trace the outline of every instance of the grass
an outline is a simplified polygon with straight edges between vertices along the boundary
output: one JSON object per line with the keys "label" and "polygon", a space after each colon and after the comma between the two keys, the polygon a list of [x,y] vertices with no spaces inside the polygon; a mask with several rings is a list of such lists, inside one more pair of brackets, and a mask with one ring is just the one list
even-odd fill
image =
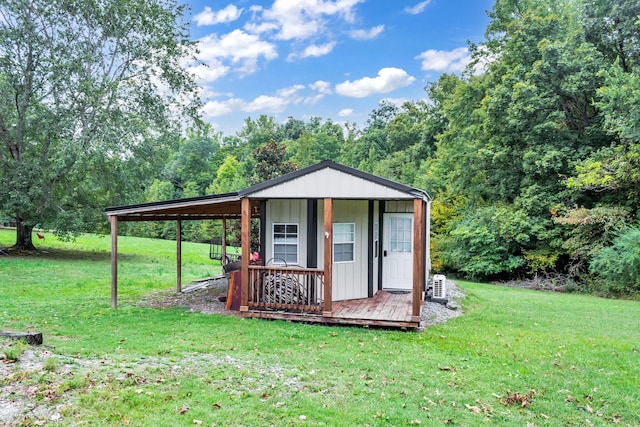
{"label": "grass", "polygon": [[[150,309],[137,304],[143,294],[175,286],[175,242],[120,237],[119,309],[109,309],[110,269],[108,237],[84,236],[74,243],[63,243],[48,235],[39,256],[0,257],[0,325],[1,329],[42,331],[55,361],[45,362],[45,369],[16,371],[0,385],[21,383],[35,387],[37,404],[60,407],[57,424],[204,425],[467,425],[640,425],[640,354],[640,302],[611,300],[582,295],[544,293],[465,282],[458,283],[467,294],[464,303],[465,315],[420,333],[275,322],[187,312],[180,309]],[[207,245],[183,244],[183,281],[219,273],[220,265],[209,260]],[[0,244],[9,245],[14,235],[0,229]],[[21,422],[26,425],[39,421],[32,410]]]}

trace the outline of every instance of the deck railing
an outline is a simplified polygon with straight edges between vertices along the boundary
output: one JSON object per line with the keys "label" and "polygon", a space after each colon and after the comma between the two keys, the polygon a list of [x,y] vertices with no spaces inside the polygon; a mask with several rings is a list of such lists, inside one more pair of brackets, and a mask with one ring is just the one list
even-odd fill
{"label": "deck railing", "polygon": [[263,266],[249,265],[249,308],[261,310],[281,310],[297,312],[322,312],[323,305],[324,279],[324,271],[320,269],[293,267]]}

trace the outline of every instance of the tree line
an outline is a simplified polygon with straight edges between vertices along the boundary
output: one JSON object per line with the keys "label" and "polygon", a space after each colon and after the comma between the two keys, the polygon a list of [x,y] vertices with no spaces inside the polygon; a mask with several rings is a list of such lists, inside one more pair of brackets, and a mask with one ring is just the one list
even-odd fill
{"label": "tree line", "polygon": [[[43,83],[39,96],[29,99],[24,91],[32,68],[14,58],[14,74],[7,74],[8,53],[19,25],[5,18],[0,41],[3,56],[0,91],[5,103],[0,109],[0,129],[5,145],[0,153],[0,200],[4,217],[20,218],[27,228],[40,225],[65,234],[106,231],[104,206],[191,197],[232,191],[328,159],[428,191],[432,196],[432,246],[434,270],[479,280],[542,277],[565,287],[615,295],[640,293],[640,0],[497,0],[491,10],[483,44],[471,45],[472,61],[463,75],[445,74],[425,88],[425,99],[407,102],[400,106],[382,101],[363,125],[341,124],[315,117],[305,121],[290,117],[284,123],[266,115],[247,119],[236,135],[225,135],[198,121],[196,96],[179,106],[193,120],[188,132],[179,131],[172,116],[179,98],[156,95],[151,79],[139,88],[137,108],[124,108],[117,91],[120,80],[100,81],[87,70],[71,68],[87,85],[57,88]],[[192,47],[183,33],[174,31],[173,48],[156,51],[168,56],[149,69],[169,68],[157,76],[169,78],[175,93],[193,93],[192,82],[180,73],[176,58]],[[173,224],[143,223],[130,225],[129,233],[145,236],[175,238]],[[220,232],[214,222],[185,224],[185,238],[202,242]],[[145,61],[150,61],[149,50],[132,43],[127,78]],[[33,41],[31,46],[13,46],[13,51],[42,49],[38,43],[51,43],[39,56],[52,55],[61,41]],[[113,34],[130,30],[104,27],[100,53],[112,52]],[[64,2],[48,12],[82,16],[80,3]],[[154,2],[120,0],[113,5],[152,7]],[[176,6],[167,13],[166,25],[173,25],[182,11]],[[20,161],[7,141],[21,141]],[[47,63],[49,75],[70,69]],[[168,38],[150,30],[161,44]],[[29,109],[16,106],[23,97]],[[53,97],[54,88],[66,96]],[[125,13],[115,9],[102,14]]]}

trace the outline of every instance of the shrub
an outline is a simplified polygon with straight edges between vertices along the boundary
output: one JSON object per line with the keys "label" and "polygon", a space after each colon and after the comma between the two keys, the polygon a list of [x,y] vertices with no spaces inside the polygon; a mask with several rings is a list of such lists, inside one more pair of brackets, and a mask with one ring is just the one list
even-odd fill
{"label": "shrub", "polygon": [[605,293],[624,295],[630,295],[640,293],[640,228],[629,228],[618,235],[613,241],[611,246],[606,247],[594,254],[589,266],[590,271],[598,280],[598,288]]}

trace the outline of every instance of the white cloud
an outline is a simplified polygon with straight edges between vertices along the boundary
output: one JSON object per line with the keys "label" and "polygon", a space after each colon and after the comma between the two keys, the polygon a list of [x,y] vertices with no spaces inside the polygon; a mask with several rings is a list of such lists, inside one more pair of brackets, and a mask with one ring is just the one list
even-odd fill
{"label": "white cloud", "polygon": [[187,71],[193,74],[198,82],[203,83],[212,82],[222,77],[228,73],[230,69],[228,66],[224,66],[218,61],[213,60],[206,64],[200,64],[196,66],[187,67]]}
{"label": "white cloud", "polygon": [[208,6],[200,13],[194,16],[194,20],[197,24],[197,26],[213,25],[221,23],[231,22],[237,20],[240,16],[243,9],[238,9],[234,4],[230,4],[217,12],[214,11]]}
{"label": "white cloud", "polygon": [[248,112],[253,112],[258,111],[270,113],[277,113],[283,111],[289,103],[286,99],[276,96],[272,96],[260,95],[252,101],[244,106],[243,111]]}
{"label": "white cloud", "polygon": [[252,24],[248,27],[255,31],[269,31],[277,28],[276,38],[282,40],[303,40],[323,34],[327,31],[327,19],[338,17],[348,22],[353,22],[355,18],[354,6],[365,0],[299,0],[295,1],[287,0],[275,0],[271,8],[261,10],[264,22]]}
{"label": "white cloud", "polygon": [[421,70],[425,71],[448,72],[462,72],[471,59],[469,49],[465,47],[461,47],[450,51],[443,51],[431,49],[424,52],[417,56],[416,59],[422,60]]}
{"label": "white cloud", "polygon": [[203,113],[206,118],[211,118],[231,114],[237,112],[242,112],[249,113],[258,111],[262,113],[279,113],[285,110],[288,105],[304,102],[306,103],[306,99],[298,93],[306,87],[303,85],[295,85],[277,90],[275,96],[269,95],[261,95],[248,102],[239,98],[230,98],[224,101],[220,101],[214,100],[206,102],[203,108]]}
{"label": "white cloud", "polygon": [[332,93],[331,88],[331,84],[328,82],[320,80],[317,81],[309,85],[310,88],[322,94],[330,94]]}
{"label": "white cloud", "polygon": [[428,4],[429,5],[431,2],[431,0],[425,0],[411,7],[406,7],[404,10],[405,12],[410,14],[415,15],[422,13]]}
{"label": "white cloud", "polygon": [[358,30],[352,30],[350,33],[351,38],[358,40],[368,40],[376,38],[384,29],[384,25],[379,25],[367,30],[360,29]]}
{"label": "white cloud", "polygon": [[341,117],[348,117],[352,115],[354,111],[354,110],[350,108],[346,108],[339,111],[338,114]]}
{"label": "white cloud", "polygon": [[375,93],[387,93],[403,87],[409,86],[415,81],[414,77],[407,74],[405,70],[391,67],[381,69],[378,73],[377,78],[365,77],[359,80],[352,81],[347,81],[336,85],[336,93],[345,96],[359,98],[365,97]]}
{"label": "white cloud", "polygon": [[259,56],[269,60],[275,59],[278,55],[274,44],[260,40],[257,35],[248,34],[241,30],[237,29],[219,38],[214,34],[205,37],[199,40],[199,48],[200,50],[199,59],[206,63],[220,61],[220,59],[230,59],[236,66],[235,70],[243,74],[249,74],[255,72],[258,68],[257,64]]}
{"label": "white cloud", "polygon": [[294,85],[287,88],[283,88],[278,90],[276,93],[279,97],[282,97],[290,99],[296,96],[297,96],[298,92],[306,87],[303,85],[297,84],[299,85]]}
{"label": "white cloud", "polygon": [[209,101],[204,104],[203,108],[203,112],[204,116],[209,118],[216,117],[232,113],[234,111],[233,106],[233,99],[230,99],[224,102],[215,101]]}
{"label": "white cloud", "polygon": [[323,56],[328,54],[332,51],[336,44],[336,42],[331,42],[321,45],[316,45],[314,44],[306,47],[302,52],[298,53],[293,53],[288,56],[288,60],[292,60],[296,58],[318,57]]}
{"label": "white cloud", "polygon": [[306,97],[303,102],[306,105],[313,105],[317,104],[320,100],[324,98],[325,96],[326,95],[320,93],[313,96]]}

